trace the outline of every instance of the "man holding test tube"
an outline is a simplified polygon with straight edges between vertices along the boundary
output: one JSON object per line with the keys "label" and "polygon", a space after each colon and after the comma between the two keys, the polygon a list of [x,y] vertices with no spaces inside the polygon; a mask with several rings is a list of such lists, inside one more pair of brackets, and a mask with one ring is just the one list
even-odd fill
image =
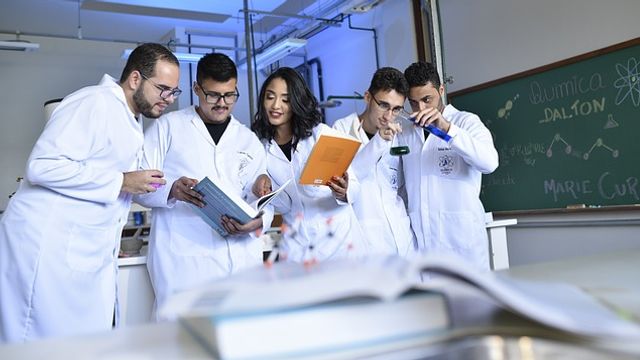
{"label": "man holding test tube", "polygon": [[[492,173],[498,167],[498,155],[493,143],[492,135],[477,115],[459,110],[443,103],[444,87],[434,66],[426,62],[415,62],[403,72],[409,84],[409,102],[413,112],[410,117],[415,126],[408,126],[398,135],[411,149],[410,153],[403,156],[405,179],[408,197],[408,208],[412,227],[417,237],[419,251],[457,254],[480,269],[490,269],[484,209],[479,198],[482,174]],[[428,126],[434,126],[436,130],[428,131]]]}

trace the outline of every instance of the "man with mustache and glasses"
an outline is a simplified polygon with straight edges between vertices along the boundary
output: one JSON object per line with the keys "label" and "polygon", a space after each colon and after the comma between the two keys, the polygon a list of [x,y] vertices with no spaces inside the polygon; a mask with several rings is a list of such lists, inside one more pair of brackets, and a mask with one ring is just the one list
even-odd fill
{"label": "man with mustache and glasses", "polygon": [[264,148],[254,133],[231,114],[238,97],[236,66],[228,56],[220,53],[209,53],[198,62],[196,80],[193,85],[193,90],[198,98],[199,104],[163,116],[146,130],[144,148],[147,168],[157,168],[163,171],[169,185],[159,188],[157,192],[137,197],[136,201],[153,209],[153,218],[148,259],[147,265],[156,297],[155,306],[156,314],[172,293],[212,279],[223,277],[243,268],[260,265],[262,261],[262,241],[253,233],[264,225],[269,226],[273,217],[272,211],[243,225],[230,218],[223,217],[223,224],[229,235],[224,237],[218,234],[190,208],[192,204],[203,207],[203,201],[216,201],[212,199],[205,199],[191,188],[207,175],[214,183],[221,183],[249,203],[256,199],[252,192],[252,187],[258,175],[266,173],[266,156]]}
{"label": "man with mustache and glasses", "polygon": [[116,311],[116,287],[117,259],[122,229],[126,222],[133,194],[155,192],[155,184],[165,184],[160,170],[138,170],[142,159],[143,131],[139,115],[157,119],[178,94],[179,68],[178,60],[167,48],[158,44],[142,44],[132,52],[118,82],[106,74],[98,85],[81,89],[67,96],[55,110],[35,145],[27,163],[25,180],[12,198],[0,223],[0,342],[22,342],[50,336],[65,336],[111,329]]}

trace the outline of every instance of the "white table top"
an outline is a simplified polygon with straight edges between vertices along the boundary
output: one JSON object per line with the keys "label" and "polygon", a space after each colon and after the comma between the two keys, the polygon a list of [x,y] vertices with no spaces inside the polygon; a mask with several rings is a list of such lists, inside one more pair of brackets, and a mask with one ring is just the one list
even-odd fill
{"label": "white table top", "polygon": [[[209,353],[175,322],[129,327],[115,330],[110,332],[62,339],[50,339],[24,344],[0,346],[0,359],[157,359],[202,359],[211,358]],[[497,272],[501,276],[526,279],[567,282],[581,287],[605,303],[624,310],[634,320],[640,323],[640,282],[637,277],[640,272],[640,251],[608,254],[548,263],[515,267]]]}

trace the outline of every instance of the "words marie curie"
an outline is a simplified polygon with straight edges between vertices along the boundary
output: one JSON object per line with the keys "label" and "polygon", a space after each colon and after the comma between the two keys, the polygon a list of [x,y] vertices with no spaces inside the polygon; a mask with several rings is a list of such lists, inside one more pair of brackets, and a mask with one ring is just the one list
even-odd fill
{"label": "words marie curie", "polygon": [[612,174],[609,172],[604,172],[596,181],[588,180],[560,180],[552,179],[544,180],[544,191],[545,195],[553,196],[554,202],[557,202],[559,197],[565,200],[569,198],[576,200],[580,199],[587,194],[590,198],[594,194],[598,194],[603,200],[624,199],[640,200],[638,192],[638,177],[628,177],[623,180],[614,181]]}

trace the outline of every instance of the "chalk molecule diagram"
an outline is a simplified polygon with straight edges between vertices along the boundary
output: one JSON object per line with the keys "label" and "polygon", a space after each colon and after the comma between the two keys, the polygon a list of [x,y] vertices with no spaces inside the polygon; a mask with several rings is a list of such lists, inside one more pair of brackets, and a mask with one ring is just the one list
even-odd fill
{"label": "chalk molecule diagram", "polygon": [[[603,142],[602,138],[597,138],[593,144],[588,151],[583,154],[582,157],[584,160],[588,160],[592,152],[597,148],[602,148],[610,152],[613,158],[617,158],[619,155],[619,150],[614,149],[607,145]],[[553,156],[553,150],[552,148],[556,142],[561,143],[565,145],[564,151],[567,155],[571,154],[572,150],[572,146],[564,140],[560,134],[555,134],[553,139],[546,151],[546,156],[549,158]]]}
{"label": "chalk molecule diagram", "polygon": [[521,94],[516,94],[513,98],[506,101],[504,107],[500,108],[497,113],[499,119],[508,119],[511,111],[515,102],[519,99],[520,95]]}

